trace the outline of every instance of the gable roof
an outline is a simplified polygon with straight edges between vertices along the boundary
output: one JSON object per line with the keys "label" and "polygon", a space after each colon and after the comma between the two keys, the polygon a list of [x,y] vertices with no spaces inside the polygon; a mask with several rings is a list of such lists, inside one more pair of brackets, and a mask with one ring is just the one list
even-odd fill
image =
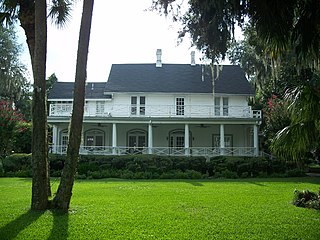
{"label": "gable roof", "polygon": [[[162,67],[156,67],[155,64],[113,64],[110,73],[108,81],[106,84],[106,91],[115,92],[160,92],[183,93],[213,93],[212,74],[211,66],[206,65],[200,65],[192,66],[189,64],[162,64]],[[243,71],[239,66],[231,65],[224,65],[217,76],[217,67],[214,67],[215,83],[215,93],[248,95],[252,95],[255,93],[247,80]]]}
{"label": "gable roof", "polygon": [[[206,65],[197,65],[193,66],[189,64],[162,64],[162,67],[158,67],[154,64],[113,64],[107,82],[101,82],[87,83],[86,90],[86,99],[105,99],[104,92],[146,92],[169,93],[213,93],[212,72],[214,76],[214,92],[220,94],[243,95],[254,95],[254,90],[246,78],[244,72],[239,66],[231,65],[225,65],[218,67],[214,67],[213,72],[210,66]],[[48,99],[73,99],[73,82],[57,82],[50,91]]]}

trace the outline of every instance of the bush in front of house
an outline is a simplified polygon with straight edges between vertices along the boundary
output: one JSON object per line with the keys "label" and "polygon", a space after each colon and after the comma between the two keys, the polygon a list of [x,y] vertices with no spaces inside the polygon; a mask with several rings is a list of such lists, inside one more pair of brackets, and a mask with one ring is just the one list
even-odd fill
{"label": "bush in front of house", "polygon": [[4,176],[8,176],[27,177],[31,177],[32,175],[31,158],[31,154],[13,154],[4,158],[2,161],[3,168],[4,172]]}
{"label": "bush in front of house", "polygon": [[[207,161],[205,157],[199,157],[144,155],[131,155],[113,156],[91,155],[81,155],[78,164],[77,173],[76,177],[80,179],[91,178],[91,179],[110,178],[141,179],[191,179],[214,178],[228,178],[233,179],[237,178],[260,177],[289,177],[302,176],[305,174],[301,170],[297,169],[292,165],[287,163],[260,157],[243,157],[221,156],[213,157]],[[3,159],[3,172],[0,165],[0,176],[11,176],[28,177],[32,176],[31,159],[31,154],[14,154]],[[51,177],[60,177],[64,164],[66,156],[62,155],[49,154],[49,168]]]}
{"label": "bush in front of house", "polygon": [[2,161],[3,161],[0,157],[0,177],[1,177],[5,176],[5,173],[3,168],[3,164]]}
{"label": "bush in front of house", "polygon": [[236,178],[259,177],[298,177],[305,176],[305,173],[299,169],[298,170],[294,164],[281,161],[275,159],[271,159],[262,157],[244,157],[222,156],[218,156],[210,159],[209,175],[218,178],[229,178],[233,179]]}
{"label": "bush in front of house", "polygon": [[190,179],[203,178],[207,176],[206,174],[207,170],[206,161],[205,157],[185,157],[169,156],[147,155],[136,155],[114,156],[82,155],[78,165],[78,176],[83,177],[84,174],[89,178],[95,179],[104,178],[115,178],[138,179],[175,179],[173,178]]}

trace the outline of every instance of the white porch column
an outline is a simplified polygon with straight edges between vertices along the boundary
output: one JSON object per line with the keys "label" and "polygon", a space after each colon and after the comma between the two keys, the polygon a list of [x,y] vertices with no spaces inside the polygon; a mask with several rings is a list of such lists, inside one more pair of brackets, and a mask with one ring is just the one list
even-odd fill
{"label": "white porch column", "polygon": [[190,155],[190,151],[189,146],[190,146],[189,141],[190,137],[189,136],[189,124],[185,124],[185,130],[184,139],[185,155],[188,156]]}
{"label": "white porch column", "polygon": [[112,128],[112,154],[115,155],[117,154],[116,147],[117,149],[117,127],[116,123],[113,123]]}
{"label": "white porch column", "polygon": [[253,125],[253,143],[254,151],[254,155],[257,156],[259,155],[259,151],[258,138],[258,127],[257,125]]}
{"label": "white porch column", "polygon": [[220,124],[220,155],[224,155],[225,141],[224,126],[224,124]]}
{"label": "white porch column", "polygon": [[153,132],[152,125],[151,120],[148,126],[148,154],[152,154],[153,152]]}
{"label": "white porch column", "polygon": [[52,132],[52,144],[51,149],[52,153],[57,153],[57,146],[59,141],[58,140],[58,129],[56,125],[53,125]]}

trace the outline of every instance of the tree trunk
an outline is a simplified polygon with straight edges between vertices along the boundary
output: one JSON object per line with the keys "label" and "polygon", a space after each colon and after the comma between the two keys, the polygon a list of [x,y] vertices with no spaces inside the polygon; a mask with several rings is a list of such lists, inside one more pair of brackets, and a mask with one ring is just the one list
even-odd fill
{"label": "tree trunk", "polygon": [[81,140],[82,127],[84,107],[86,74],[88,52],[91,26],[92,15],[94,0],[84,0],[83,5],[83,9],[79,37],[77,59],[76,72],[74,90],[73,111],[69,131],[69,140],[66,159],[57,193],[53,201],[53,206],[56,208],[61,209],[67,212],[69,208],[77,165]]}
{"label": "tree trunk", "polygon": [[24,30],[25,31],[26,39],[31,59],[32,66],[33,64],[35,48],[35,5],[34,1],[30,0],[23,0],[19,2],[20,11],[19,12],[19,18],[21,26]]}
{"label": "tree trunk", "polygon": [[[35,210],[46,210],[48,203],[48,183],[47,138],[47,127],[46,104],[46,85],[45,81],[46,65],[47,35],[46,4],[46,0],[37,0],[35,3],[35,40],[34,57],[32,61],[34,80],[34,87],[32,103],[32,167],[33,171],[32,186],[32,199],[31,208]],[[30,52],[32,56],[31,47]]]}

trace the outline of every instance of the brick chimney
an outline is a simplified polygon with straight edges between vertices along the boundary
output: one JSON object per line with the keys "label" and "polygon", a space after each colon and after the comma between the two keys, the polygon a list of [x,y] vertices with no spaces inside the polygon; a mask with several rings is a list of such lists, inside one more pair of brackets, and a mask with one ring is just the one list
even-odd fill
{"label": "brick chimney", "polygon": [[157,49],[156,55],[157,55],[156,67],[162,67],[161,57],[162,53],[162,50],[161,49]]}

